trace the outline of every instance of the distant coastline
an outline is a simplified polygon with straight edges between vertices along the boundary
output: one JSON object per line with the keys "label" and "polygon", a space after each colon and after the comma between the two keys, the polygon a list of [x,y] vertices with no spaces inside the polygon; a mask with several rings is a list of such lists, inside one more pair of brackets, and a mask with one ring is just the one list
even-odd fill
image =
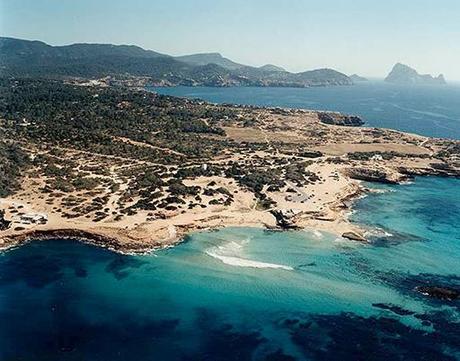
{"label": "distant coastline", "polygon": [[[359,114],[366,122],[366,126],[391,129],[433,137],[456,139],[460,139],[460,107],[457,100],[460,96],[460,83],[450,82],[446,85],[431,85],[395,84],[386,82],[382,79],[371,79],[367,82],[361,82],[351,87],[302,88],[258,88],[252,87],[246,88],[240,87],[234,88],[188,87],[183,86],[168,88],[147,88],[160,94],[198,99],[220,104],[232,103],[249,105],[301,109],[312,109],[320,111],[337,111],[347,114]],[[401,95],[395,99],[395,94]]]}
{"label": "distant coastline", "polygon": [[196,86],[213,86],[217,87],[240,86],[310,87],[321,86],[354,85],[352,80],[346,75],[331,68],[322,68],[296,73],[289,72],[279,67],[269,64],[258,67],[254,67],[236,63],[217,53],[209,53],[175,57],[131,45],[95,44],[74,44],[63,46],[52,46],[40,41],[34,41],[4,37],[0,37],[0,50],[2,54],[0,65],[5,76],[24,77],[71,78],[89,81],[96,81],[126,86],[175,86],[179,85]]}

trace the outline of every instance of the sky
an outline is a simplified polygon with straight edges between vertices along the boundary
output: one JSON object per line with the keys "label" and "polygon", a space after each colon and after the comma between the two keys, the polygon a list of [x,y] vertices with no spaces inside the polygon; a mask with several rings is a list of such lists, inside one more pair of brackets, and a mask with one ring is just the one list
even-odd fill
{"label": "sky", "polygon": [[415,68],[421,73],[444,74],[448,80],[460,80],[460,0],[454,0],[272,0],[14,0],[0,0],[0,35],[35,40],[41,40],[53,45],[62,45],[79,42],[125,44],[130,44],[172,55],[179,55],[202,52],[218,52],[235,61],[255,66],[271,63],[296,72],[325,67],[333,68],[348,74],[356,73],[371,77],[384,77],[396,62],[402,62]]}

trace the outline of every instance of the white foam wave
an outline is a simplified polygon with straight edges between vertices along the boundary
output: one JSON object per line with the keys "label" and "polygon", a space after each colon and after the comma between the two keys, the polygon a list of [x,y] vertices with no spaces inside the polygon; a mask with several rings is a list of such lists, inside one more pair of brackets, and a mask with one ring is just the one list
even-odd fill
{"label": "white foam wave", "polygon": [[245,239],[240,241],[231,241],[227,242],[222,245],[216,247],[212,247],[205,251],[206,254],[228,265],[240,267],[263,268],[281,269],[288,270],[293,270],[293,268],[288,266],[277,264],[258,261],[247,259],[242,256],[244,246],[250,242],[250,239]]}
{"label": "white foam wave", "polygon": [[367,230],[366,233],[368,235],[380,237],[392,237],[393,235],[393,234],[379,227],[375,227]]}
{"label": "white foam wave", "polygon": [[350,243],[350,240],[347,239],[342,237],[338,237],[334,239],[333,242],[339,244],[345,244]]}
{"label": "white foam wave", "polygon": [[263,262],[251,260],[233,256],[227,256],[219,254],[210,250],[205,253],[212,257],[219,260],[224,263],[228,265],[240,267],[259,268],[261,269],[266,268],[276,269],[293,270],[293,268],[289,266],[277,264]]}
{"label": "white foam wave", "polygon": [[371,193],[378,194],[382,194],[391,193],[395,191],[391,189],[378,189],[376,188],[372,189],[371,187],[370,191]]}
{"label": "white foam wave", "polygon": [[313,230],[312,232],[315,238],[319,239],[323,238],[323,233],[317,230]]}

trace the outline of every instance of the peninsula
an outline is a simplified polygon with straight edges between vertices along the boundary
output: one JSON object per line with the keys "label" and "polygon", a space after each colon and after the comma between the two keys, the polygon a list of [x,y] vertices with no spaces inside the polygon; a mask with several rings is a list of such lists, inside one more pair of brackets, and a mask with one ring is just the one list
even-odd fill
{"label": "peninsula", "polygon": [[364,181],[394,183],[405,181],[416,175],[458,176],[460,172],[460,141],[436,139],[390,130],[364,127],[359,117],[330,112],[215,104],[160,95],[143,90],[80,80],[50,80],[10,78],[0,81],[0,248],[8,248],[30,239],[65,237],[80,238],[121,252],[141,252],[174,245],[191,231],[228,226],[253,226],[273,229],[312,228],[359,240],[365,240],[365,233],[347,220],[350,202],[365,190]]}

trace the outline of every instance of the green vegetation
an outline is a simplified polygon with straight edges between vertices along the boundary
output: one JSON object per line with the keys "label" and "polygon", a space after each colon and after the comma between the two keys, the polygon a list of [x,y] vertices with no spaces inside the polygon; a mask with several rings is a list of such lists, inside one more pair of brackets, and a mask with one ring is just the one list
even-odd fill
{"label": "green vegetation", "polygon": [[[120,88],[93,88],[64,84],[60,81],[24,79],[18,80],[0,79],[0,115],[13,123],[12,129],[14,138],[27,141],[49,143],[59,147],[77,149],[116,157],[129,158],[157,163],[172,164],[182,162],[188,158],[199,158],[213,156],[230,144],[222,136],[226,133],[216,124],[219,119],[228,119],[236,116],[231,109],[216,106],[204,107],[197,102]],[[201,134],[209,134],[215,137],[203,138]]]}
{"label": "green vegetation", "polygon": [[393,159],[397,157],[403,158],[408,157],[427,158],[430,156],[427,154],[406,154],[393,151],[382,152],[376,151],[371,152],[355,152],[347,154],[348,158],[352,160],[369,160],[374,159],[379,157],[385,160],[389,160]]}
{"label": "green vegetation", "polygon": [[[1,143],[0,154],[0,195],[6,195],[18,189],[21,171],[26,170],[41,198],[66,218],[87,217],[99,222],[110,217],[119,221],[126,215],[134,215],[139,210],[147,210],[151,219],[164,217],[163,211],[179,212],[197,207],[228,206],[234,201],[234,194],[226,187],[211,181],[205,186],[190,185],[186,183],[200,177],[227,177],[254,194],[258,209],[270,209],[276,204],[267,194],[284,190],[287,179],[301,186],[319,179],[306,169],[313,161],[304,158],[321,157],[321,153],[302,149],[302,157],[298,157],[296,152],[288,153],[289,145],[281,157],[265,158],[255,151],[271,151],[271,146],[282,148],[283,144],[274,143],[270,145],[266,141],[237,142],[226,137],[223,126],[244,127],[249,119],[255,125],[258,114],[252,109],[243,109],[229,105],[216,105],[190,100],[158,95],[150,92],[122,87],[83,86],[55,80],[23,78],[0,79],[0,117],[7,142]],[[231,160],[232,154],[245,154],[243,159]],[[29,160],[27,153],[33,154],[33,160]]]}
{"label": "green vegetation", "polygon": [[19,180],[22,175],[22,171],[30,165],[30,161],[25,152],[16,145],[7,143],[0,141],[0,197],[6,197],[19,187]]}

